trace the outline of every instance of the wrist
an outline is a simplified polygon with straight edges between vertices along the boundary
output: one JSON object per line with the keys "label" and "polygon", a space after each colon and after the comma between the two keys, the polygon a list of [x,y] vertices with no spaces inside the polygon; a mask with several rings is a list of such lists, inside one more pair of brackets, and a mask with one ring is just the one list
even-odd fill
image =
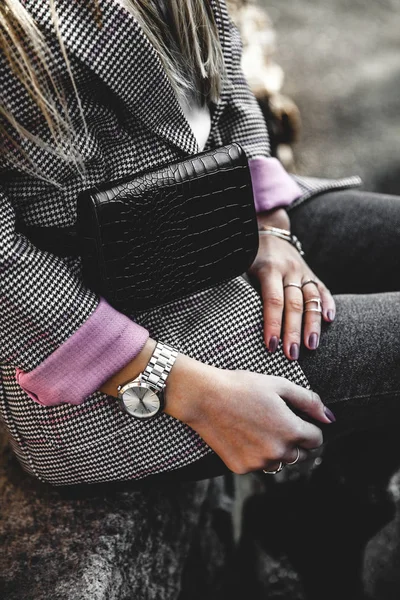
{"label": "wrist", "polygon": [[114,397],[118,397],[118,386],[134,379],[145,369],[153,353],[156,346],[156,341],[150,338],[146,342],[140,353],[132,360],[120,370],[113,375],[101,386],[100,391]]}
{"label": "wrist", "polygon": [[[216,379],[223,371],[179,353],[167,378],[164,390],[164,397],[165,403],[164,412],[189,425],[193,425],[202,420],[207,412],[207,401],[214,401],[216,384]],[[118,387],[138,377],[145,369],[156,347],[156,341],[149,338],[140,353],[122,369],[113,375],[99,390],[111,396],[118,397]]]}
{"label": "wrist", "polygon": [[207,403],[214,400],[215,394],[215,389],[218,388],[216,381],[221,370],[193,359],[185,355],[179,354],[166,382],[165,395],[165,403],[164,412],[185,423],[193,427],[202,420],[207,412]]}
{"label": "wrist", "polygon": [[268,226],[276,227],[281,229],[290,230],[290,219],[288,214],[282,207],[277,209],[260,213],[257,216],[257,220],[259,228],[263,225]]}

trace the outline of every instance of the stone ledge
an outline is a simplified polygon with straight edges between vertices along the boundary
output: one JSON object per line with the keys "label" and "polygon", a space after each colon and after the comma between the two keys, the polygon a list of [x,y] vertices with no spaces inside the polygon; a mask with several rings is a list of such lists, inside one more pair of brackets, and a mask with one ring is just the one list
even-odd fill
{"label": "stone ledge", "polygon": [[[123,490],[112,485],[106,488],[86,490],[53,488],[42,484],[23,472],[6,444],[5,435],[1,433],[0,438],[0,597],[5,600],[85,600],[117,600],[131,598],[162,600],[177,598],[181,584],[182,571],[203,512],[212,510],[212,497],[218,498],[221,478],[191,483],[177,483],[138,490]],[[202,535],[212,546],[216,539],[213,523],[209,522]]]}

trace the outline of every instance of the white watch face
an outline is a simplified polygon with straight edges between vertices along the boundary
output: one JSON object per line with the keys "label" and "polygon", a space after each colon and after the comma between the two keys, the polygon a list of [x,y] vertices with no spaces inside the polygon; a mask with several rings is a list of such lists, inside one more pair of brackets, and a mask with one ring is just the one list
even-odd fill
{"label": "white watch face", "polygon": [[156,390],[152,389],[146,384],[142,384],[139,382],[132,382],[121,388],[119,395],[120,404],[124,411],[137,418],[144,419],[150,418],[156,415],[160,410],[161,406],[161,402]]}

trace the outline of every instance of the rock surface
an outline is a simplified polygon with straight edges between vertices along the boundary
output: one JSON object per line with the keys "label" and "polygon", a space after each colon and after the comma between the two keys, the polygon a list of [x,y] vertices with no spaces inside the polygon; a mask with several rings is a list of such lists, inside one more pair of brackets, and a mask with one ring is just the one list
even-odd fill
{"label": "rock surface", "polygon": [[400,0],[381,0],[374,2],[367,0],[260,0],[268,11],[277,32],[277,61],[286,73],[283,91],[297,103],[303,120],[301,139],[296,149],[298,171],[303,174],[318,176],[339,177],[349,174],[356,174],[362,177],[367,189],[400,194],[400,161],[399,150],[400,128],[400,36]]}
{"label": "rock surface", "polygon": [[[5,444],[5,436],[0,433],[0,454],[0,599],[5,600],[127,600],[132,598],[151,600],[196,599],[193,590],[202,589],[210,600],[218,598],[230,549],[229,542],[229,513],[218,502],[225,497],[222,478],[194,483],[163,485],[140,490],[122,490],[111,485],[106,488],[85,490],[52,488],[36,481],[22,471]],[[214,560],[208,561],[210,552]]]}

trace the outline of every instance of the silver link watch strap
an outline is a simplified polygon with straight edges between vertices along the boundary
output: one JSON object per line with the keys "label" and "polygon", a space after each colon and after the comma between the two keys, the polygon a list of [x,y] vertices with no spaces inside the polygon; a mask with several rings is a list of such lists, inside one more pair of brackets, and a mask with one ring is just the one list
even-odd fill
{"label": "silver link watch strap", "polygon": [[175,349],[161,342],[157,342],[156,347],[145,369],[142,374],[141,378],[143,382],[147,382],[153,386],[159,391],[162,391],[165,386],[166,380],[177,357],[178,353]]}

